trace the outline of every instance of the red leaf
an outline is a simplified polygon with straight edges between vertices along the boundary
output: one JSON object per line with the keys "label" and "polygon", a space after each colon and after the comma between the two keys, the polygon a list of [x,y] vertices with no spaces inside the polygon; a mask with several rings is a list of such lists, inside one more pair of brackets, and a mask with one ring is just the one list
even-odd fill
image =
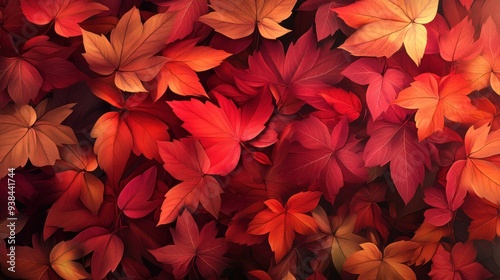
{"label": "red leaf", "polygon": [[425,171],[425,166],[430,167],[430,158],[428,149],[424,144],[418,141],[416,129],[414,123],[406,122],[393,113],[395,115],[386,115],[387,120],[379,120],[374,122],[370,138],[367,143],[364,152],[364,158],[367,166],[374,166],[378,165],[382,166],[390,162],[391,176],[398,191],[406,204],[411,200],[416,191],[418,185],[423,183]]}
{"label": "red leaf", "polygon": [[169,103],[175,113],[180,119],[184,121],[183,127],[199,140],[205,149],[211,163],[211,167],[208,173],[215,174],[226,175],[236,167],[240,156],[241,150],[240,143],[251,140],[264,130],[264,125],[270,117],[273,109],[269,94],[263,93],[250,101],[240,108],[237,108],[233,102],[220,95],[216,95],[220,107],[215,106],[213,103],[207,102],[204,104],[197,100],[193,99],[190,101],[174,101]]}
{"label": "red leaf", "polygon": [[336,125],[330,134],[328,127],[318,119],[313,116],[303,121],[292,123],[288,130],[292,132],[288,138],[292,144],[291,148],[284,146],[284,153],[286,153],[286,159],[280,167],[286,178],[298,184],[311,185],[314,181],[319,179],[320,187],[324,193],[326,199],[333,202],[341,187],[347,182],[354,183],[364,181],[367,175],[367,171],[364,167],[364,163],[360,156],[353,149],[357,140],[349,138],[349,127],[346,119],[344,118]]}
{"label": "red leaf", "polygon": [[290,45],[285,55],[283,45],[278,41],[265,41],[259,51],[249,58],[249,68],[245,75],[235,77],[238,85],[242,91],[247,92],[244,87],[252,86],[255,87],[262,87],[269,86],[275,99],[280,112],[287,114],[292,114],[299,110],[302,105],[297,99],[301,91],[304,90],[318,94],[317,90],[336,83],[340,81],[343,77],[340,73],[345,66],[346,58],[341,51],[336,50],[330,51],[332,42],[326,42],[316,49],[316,41],[312,31],[310,30],[297,40],[295,44]]}
{"label": "red leaf", "polygon": [[203,0],[154,0],[151,1],[161,6],[168,6],[168,12],[176,12],[174,18],[173,26],[173,30],[171,36],[167,42],[174,42],[175,40],[184,38],[192,32],[200,16],[207,14],[209,10],[207,1]]}
{"label": "red leaf", "polygon": [[433,225],[438,226],[442,226],[448,223],[452,219],[453,215],[453,210],[450,209],[447,201],[446,194],[444,189],[438,186],[430,187],[424,190],[424,199],[426,203],[433,207],[433,208],[426,210],[424,214],[425,216],[425,221]]}
{"label": "red leaf", "polygon": [[180,279],[187,275],[195,263],[198,270],[202,277],[206,279],[219,276],[222,271],[226,266],[226,259],[222,257],[228,249],[224,238],[216,238],[217,232],[215,222],[211,222],[205,225],[200,232],[196,223],[191,215],[188,211],[184,211],[177,221],[175,230],[171,229],[174,245],[169,245],[153,250],[149,250],[158,261],[167,264],[173,265],[175,278]]}
{"label": "red leaf", "polygon": [[472,219],[469,229],[469,239],[474,240],[483,239],[492,241],[496,236],[500,236],[500,217],[499,212],[500,206],[492,203],[485,199],[480,198],[474,195],[472,195],[467,197],[462,208],[467,215]]}
{"label": "red leaf", "polygon": [[136,177],[129,182],[127,184],[120,193],[117,200],[117,205],[123,212],[127,216],[131,218],[142,218],[151,212],[159,206],[159,202],[155,200],[150,202],[150,200],[156,185],[156,167],[152,167],[146,171],[141,175]]}
{"label": "red leaf", "polygon": [[356,213],[357,217],[355,225],[355,232],[368,227],[376,229],[384,238],[388,236],[389,232],[382,217],[382,212],[379,205],[376,203],[384,201],[386,190],[386,186],[379,184],[371,184],[367,187],[363,188],[353,196],[349,206],[352,213]]}
{"label": "red leaf", "polygon": [[179,141],[169,142],[158,142],[161,157],[164,163],[164,168],[177,179],[184,181],[175,186],[166,193],[164,202],[161,208],[161,214],[158,224],[166,224],[174,221],[186,206],[189,212],[193,212],[197,209],[199,202],[210,213],[217,218],[220,208],[221,200],[220,193],[223,192],[217,180],[213,177],[206,174],[210,169],[210,161],[206,152],[198,140],[191,138],[184,138]]}
{"label": "red leaf", "polygon": [[318,204],[322,194],[319,192],[301,192],[290,197],[284,208],[279,201],[272,199],[265,201],[268,208],[258,213],[250,223],[247,232],[251,234],[262,235],[269,233],[268,240],[272,250],[275,254],[275,259],[277,263],[287,254],[292,247],[296,232],[303,235],[314,234],[317,230],[317,223],[313,218],[305,214],[313,210]]}
{"label": "red leaf", "polygon": [[90,17],[108,9],[105,5],[88,0],[64,0],[48,1],[26,0],[21,0],[21,7],[28,20],[39,25],[44,25],[49,23],[53,20],[55,21],[55,32],[64,37],[69,37],[81,35],[81,30],[78,24]]}
{"label": "red leaf", "polygon": [[93,251],[91,262],[91,271],[94,279],[102,279],[111,271],[115,271],[121,260],[124,252],[124,245],[121,239],[113,233],[110,233],[107,229],[100,227],[91,227],[79,233],[73,240],[77,242],[77,247],[81,247],[85,255]]}
{"label": "red leaf", "polygon": [[396,98],[398,93],[409,84],[410,78],[400,70],[391,68],[384,71],[385,65],[386,64],[379,59],[367,58],[361,58],[348,66],[342,73],[348,78],[361,85],[368,85],[366,93],[366,101],[371,114],[374,120],[378,118],[381,114],[387,110],[391,104]]}
{"label": "red leaf", "polygon": [[110,112],[106,113],[99,118],[95,124],[91,132],[92,137],[97,138],[94,147],[94,151],[98,156],[98,161],[100,166],[106,173],[112,185],[116,185],[124,170],[131,151],[138,155],[142,154],[147,158],[160,160],[156,141],[164,141],[169,139],[170,137],[167,131],[168,127],[164,120],[168,118],[169,110],[165,103],[155,103],[148,99],[148,94],[136,94],[130,97],[125,101],[120,91],[107,83],[98,80],[94,80],[88,84],[92,91],[99,97],[121,110],[117,112]]}
{"label": "red leaf", "polygon": [[466,243],[457,243],[452,249],[450,253],[440,246],[431,261],[433,261],[429,275],[430,276],[437,279],[453,279],[457,278],[466,280],[481,279],[487,279],[493,275],[479,263],[475,262],[476,254],[476,250],[471,242]]}

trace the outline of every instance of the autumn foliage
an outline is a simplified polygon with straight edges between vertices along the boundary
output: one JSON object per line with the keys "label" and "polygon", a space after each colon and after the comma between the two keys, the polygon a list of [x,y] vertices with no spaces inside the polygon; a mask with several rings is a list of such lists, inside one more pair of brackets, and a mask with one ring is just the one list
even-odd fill
{"label": "autumn foliage", "polygon": [[[0,279],[498,279],[500,270],[500,0],[54,0],[0,0]],[[14,180],[16,210],[11,214],[7,206]],[[8,226],[13,216],[17,217],[14,244]],[[15,250],[15,272],[9,270],[9,253]]]}

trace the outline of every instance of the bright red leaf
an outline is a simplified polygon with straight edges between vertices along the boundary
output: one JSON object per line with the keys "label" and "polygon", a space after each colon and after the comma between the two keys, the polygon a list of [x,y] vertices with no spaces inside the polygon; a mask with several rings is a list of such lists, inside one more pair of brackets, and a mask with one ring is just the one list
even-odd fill
{"label": "bright red leaf", "polygon": [[263,92],[240,108],[237,108],[235,104],[230,100],[220,95],[216,95],[219,107],[210,102],[203,103],[195,99],[188,101],[175,101],[167,103],[172,107],[175,114],[184,122],[182,126],[202,143],[210,160],[211,166],[207,173],[214,174],[226,175],[235,168],[240,157],[241,149],[241,145],[245,142],[253,139],[264,130],[265,124],[268,120],[272,112],[272,105],[270,95]]}

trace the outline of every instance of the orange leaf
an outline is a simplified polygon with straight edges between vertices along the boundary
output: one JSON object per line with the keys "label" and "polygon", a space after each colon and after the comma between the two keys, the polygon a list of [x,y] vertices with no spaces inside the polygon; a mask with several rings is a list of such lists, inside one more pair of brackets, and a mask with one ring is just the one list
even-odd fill
{"label": "orange leaf", "polygon": [[272,251],[275,252],[275,259],[277,263],[289,252],[292,247],[293,242],[295,238],[295,232],[304,235],[316,233],[318,225],[315,219],[305,214],[313,210],[317,205],[321,196],[321,192],[301,192],[291,196],[284,208],[280,202],[275,199],[270,199],[264,202],[268,208],[258,213],[250,223],[247,232],[251,234],[262,235],[269,233],[268,240]]}
{"label": "orange leaf", "polygon": [[480,111],[475,108],[467,96],[472,91],[461,75],[449,75],[442,78],[429,73],[425,73],[416,77],[409,87],[400,92],[398,98],[393,102],[403,108],[412,109],[418,109],[415,118],[419,140],[421,141],[429,136],[434,132],[443,130],[445,117],[452,121],[464,123],[471,123],[483,117]]}
{"label": "orange leaf", "polygon": [[75,144],[77,140],[71,128],[60,124],[72,111],[70,108],[75,104],[68,104],[44,113],[46,102],[44,101],[34,108],[28,105],[16,105],[12,104],[0,110],[0,130],[4,136],[0,141],[0,177],[4,177],[7,173],[7,168],[17,167],[26,165],[28,158],[34,166],[54,165],[56,160],[60,158],[57,146],[61,146],[64,144]]}
{"label": "orange leaf", "polygon": [[252,34],[257,26],[260,33],[264,38],[271,39],[276,39],[291,31],[278,24],[290,16],[296,0],[244,0],[240,1],[226,0],[210,0],[211,6],[215,11],[200,17],[200,21],[208,25],[213,28],[218,32],[232,39],[238,39],[246,37]]}
{"label": "orange leaf", "polygon": [[[460,185],[472,191],[478,196],[486,199],[495,204],[500,204],[500,129],[490,133],[490,126],[484,125],[477,129],[471,127],[468,131],[465,137],[465,146],[467,157],[466,163],[460,178]],[[459,160],[454,164],[460,164]]]}
{"label": "orange leaf", "polygon": [[399,279],[401,280],[416,279],[416,276],[412,269],[404,264],[410,260],[416,246],[413,242],[405,241],[397,241],[387,246],[384,250],[384,254],[383,255],[374,243],[364,243],[360,245],[363,249],[354,253],[348,258],[344,264],[344,270],[354,274],[360,274],[359,278],[368,279]]}
{"label": "orange leaf", "polygon": [[189,39],[191,40],[180,41],[169,45],[163,52],[163,56],[167,58],[167,62],[160,71],[157,77],[158,83],[158,87],[153,93],[153,99],[157,100],[163,95],[168,87],[175,93],[182,95],[203,96],[208,97],[195,72],[205,71],[213,68],[217,66],[231,54],[221,50],[217,50],[206,46],[196,46],[197,39]]}
{"label": "orange leaf", "polygon": [[498,94],[500,94],[500,36],[497,27],[491,18],[488,18],[482,27],[480,38],[483,44],[483,47],[480,55],[469,61],[464,62],[459,68],[460,73],[463,73],[471,85],[472,89],[479,90],[489,86]]}
{"label": "orange leaf", "polygon": [[115,85],[122,90],[130,92],[146,92],[147,90],[143,87],[142,82],[151,80],[156,76],[167,60],[165,57],[155,56],[165,45],[165,43],[171,32],[173,13],[163,13],[155,15],[148,19],[143,25],[141,22],[139,10],[134,7],[120,19],[115,29],[111,30],[110,41],[104,36],[82,30],[83,42],[86,51],[83,55],[89,64],[91,70],[102,75],[109,75],[114,74]]}
{"label": "orange leaf", "polygon": [[440,244],[441,239],[450,235],[451,231],[450,227],[446,226],[442,226],[438,227],[428,223],[424,223],[415,231],[415,235],[412,239],[415,243],[419,244],[420,247],[416,249],[410,263],[417,265],[421,265],[426,263],[431,260]]}
{"label": "orange leaf", "polygon": [[349,26],[360,29],[349,37],[341,47],[356,56],[374,56],[379,57],[383,56],[390,57],[404,45],[407,53],[418,66],[424,54],[427,41],[427,31],[424,25],[432,21],[436,15],[439,1],[435,0],[411,1],[369,0],[358,1],[350,5],[333,9]]}
{"label": "orange leaf", "polygon": [[441,57],[447,61],[469,60],[477,56],[481,51],[481,42],[479,41],[474,42],[474,27],[471,21],[466,18],[464,18],[460,23],[455,26],[446,34],[442,34],[439,39],[439,46]]}
{"label": "orange leaf", "polygon": [[85,279],[91,276],[88,273],[81,264],[74,261],[81,258],[85,255],[85,254],[79,243],[73,240],[69,241],[63,241],[57,244],[52,250],[50,254],[50,263],[52,267],[57,273],[57,274],[64,279]]}
{"label": "orange leaf", "polygon": [[500,206],[492,203],[484,199],[472,195],[468,196],[462,208],[467,215],[472,219],[469,229],[469,240],[477,240],[482,239],[492,241],[496,236],[500,236]]}

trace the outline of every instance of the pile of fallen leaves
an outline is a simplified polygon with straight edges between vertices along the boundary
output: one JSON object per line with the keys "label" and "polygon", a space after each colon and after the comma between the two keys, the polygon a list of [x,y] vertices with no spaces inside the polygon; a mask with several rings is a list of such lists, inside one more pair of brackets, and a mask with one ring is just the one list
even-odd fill
{"label": "pile of fallen leaves", "polygon": [[[4,279],[371,279],[486,279],[500,276],[500,1],[492,0],[148,0],[0,0],[0,222],[0,264]],[[7,230],[13,216],[17,219],[14,233]],[[15,252],[15,268],[8,262]],[[15,208],[7,206],[14,196]]]}

